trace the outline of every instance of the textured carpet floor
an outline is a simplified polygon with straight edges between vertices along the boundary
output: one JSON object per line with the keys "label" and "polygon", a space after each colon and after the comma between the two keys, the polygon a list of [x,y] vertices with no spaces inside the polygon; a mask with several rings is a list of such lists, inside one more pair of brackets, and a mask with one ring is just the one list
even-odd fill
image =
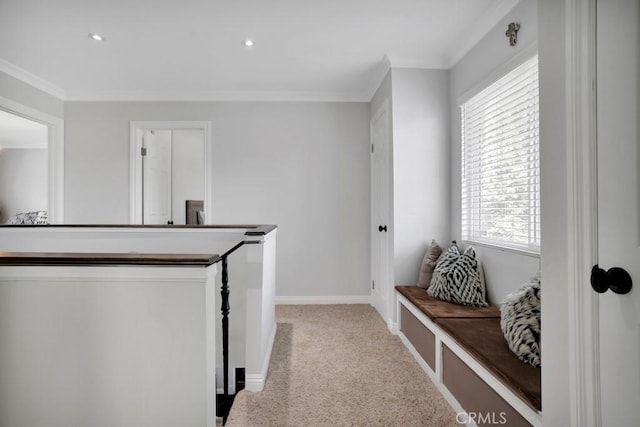
{"label": "textured carpet floor", "polygon": [[398,338],[390,334],[381,318],[370,305],[307,305],[303,306],[276,306],[278,328],[264,392],[256,393],[241,391],[236,398],[226,426],[435,426],[439,427],[456,426],[455,413]]}

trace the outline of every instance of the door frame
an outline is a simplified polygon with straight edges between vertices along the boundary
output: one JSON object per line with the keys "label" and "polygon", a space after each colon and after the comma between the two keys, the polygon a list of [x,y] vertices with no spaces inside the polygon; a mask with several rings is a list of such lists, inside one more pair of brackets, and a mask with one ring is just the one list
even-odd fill
{"label": "door frame", "polygon": [[[393,174],[392,141],[392,128],[389,104],[389,99],[387,98],[373,115],[370,121],[370,142],[373,147],[373,125],[376,120],[385,113],[387,117],[387,150],[388,156],[387,183],[388,187],[387,238],[387,277],[382,289],[377,287],[375,294],[373,289],[371,289],[372,299],[372,303],[386,323],[389,329],[393,334],[397,328],[393,311],[396,307],[393,303],[393,290],[392,281],[394,268],[393,241],[393,209],[391,208],[393,199],[393,186],[391,185]],[[371,205],[370,225],[371,235],[371,249],[370,253],[371,265],[371,283],[374,280],[375,266],[373,262],[375,257],[375,241],[377,233],[375,221],[375,209],[373,193],[375,190],[373,187],[375,181],[374,174],[374,160],[373,151],[371,151],[370,159]]]}
{"label": "door frame", "polygon": [[48,222],[52,224],[60,224],[64,223],[64,119],[50,115],[7,98],[0,96],[0,109],[7,112],[47,126],[48,130],[47,152],[48,160],[47,183],[47,200]]}
{"label": "door frame", "polygon": [[598,298],[589,285],[591,267],[598,263],[597,154],[596,75],[596,0],[565,0],[566,20],[566,110],[567,170],[568,288],[570,391],[570,418],[572,426],[602,426],[600,384],[599,313]]}
{"label": "door frame", "polygon": [[204,134],[204,192],[203,203],[205,214],[205,224],[211,224],[213,200],[212,169],[213,159],[212,136],[212,122],[208,121],[130,121],[130,157],[129,220],[130,224],[142,224],[142,157],[138,155],[141,148],[141,138],[137,138],[145,131],[152,130],[202,129]]}

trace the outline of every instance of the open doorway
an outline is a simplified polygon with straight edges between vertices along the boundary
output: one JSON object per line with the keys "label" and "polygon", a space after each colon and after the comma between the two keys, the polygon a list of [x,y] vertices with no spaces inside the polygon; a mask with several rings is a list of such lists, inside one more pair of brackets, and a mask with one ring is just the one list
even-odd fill
{"label": "open doorway", "polygon": [[131,202],[130,219],[133,224],[179,225],[207,223],[207,204],[210,199],[209,169],[207,160],[210,153],[210,124],[206,122],[131,122]]}
{"label": "open doorway", "polygon": [[64,120],[46,114],[8,99],[0,97],[0,224],[39,224],[63,222],[64,165],[63,137],[64,133]]}
{"label": "open doorway", "polygon": [[38,223],[48,223],[47,215],[48,149],[48,127],[42,124],[8,112],[0,110],[0,224],[24,223],[31,220]]}

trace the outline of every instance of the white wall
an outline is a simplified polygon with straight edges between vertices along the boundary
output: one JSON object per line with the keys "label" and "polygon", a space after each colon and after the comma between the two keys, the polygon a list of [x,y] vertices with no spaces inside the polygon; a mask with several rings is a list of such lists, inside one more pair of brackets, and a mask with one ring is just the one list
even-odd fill
{"label": "white wall", "polygon": [[[460,199],[461,195],[460,165],[461,153],[460,112],[459,108],[461,97],[481,86],[490,84],[489,79],[505,72],[504,65],[525,50],[535,45],[538,35],[537,0],[530,0],[521,2],[512,10],[451,69],[450,82],[451,146],[451,168],[451,232],[452,238],[460,241],[461,237],[460,213],[461,205]],[[539,258],[512,253],[492,248],[474,245],[483,264],[487,283],[488,299],[491,304],[499,304],[507,294],[518,287],[539,270]],[[510,21],[520,23],[517,46],[513,47],[509,45],[505,32]]]}
{"label": "white wall", "polygon": [[434,237],[441,245],[447,242],[449,234],[449,130],[448,97],[449,73],[445,70],[436,70],[393,68],[391,72],[392,79],[393,137],[393,202],[394,268],[395,284],[413,284],[417,282],[421,263],[426,247]]}
{"label": "white wall", "polygon": [[449,240],[449,116],[448,111],[449,99],[448,90],[449,82],[448,71],[419,69],[393,68],[388,72],[371,101],[370,116],[374,115],[385,100],[389,101],[392,129],[391,152],[393,186],[391,195],[393,206],[391,213],[391,236],[392,241],[394,278],[395,283],[413,284],[417,282],[421,260],[427,246],[434,238],[443,244]]}
{"label": "white wall", "polygon": [[5,223],[9,218],[17,213],[43,210],[47,210],[48,150],[40,148],[24,149],[5,148],[0,150],[0,224]]}
{"label": "white wall", "polygon": [[129,121],[181,120],[212,121],[214,160],[212,167],[214,212],[209,214],[213,223],[269,223],[278,224],[277,296],[368,296],[370,267],[369,230],[370,189],[369,184],[369,105],[365,103],[272,103],[172,102],[158,103],[136,102],[68,102],[66,106],[65,182],[67,223],[124,223],[128,222],[129,154]]}
{"label": "white wall", "polygon": [[566,132],[565,29],[565,2],[554,0],[539,0],[539,9],[540,124],[542,245],[541,268],[543,287],[541,294],[542,346],[542,394],[543,424],[550,426],[570,426],[569,329],[568,309],[567,226]]}

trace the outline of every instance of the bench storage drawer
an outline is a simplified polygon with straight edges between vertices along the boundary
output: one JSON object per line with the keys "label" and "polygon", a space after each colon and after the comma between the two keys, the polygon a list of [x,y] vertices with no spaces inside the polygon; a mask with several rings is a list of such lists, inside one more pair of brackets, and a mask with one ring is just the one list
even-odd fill
{"label": "bench storage drawer", "polygon": [[401,322],[400,329],[409,341],[412,343],[416,350],[433,371],[435,372],[436,368],[435,360],[436,348],[435,335],[421,322],[403,305],[401,305]]}
{"label": "bench storage drawer", "polygon": [[478,426],[499,424],[516,427],[525,426],[532,426],[522,416],[501,397],[452,351],[444,344],[442,348],[443,366],[443,383],[465,410],[474,416]]}

